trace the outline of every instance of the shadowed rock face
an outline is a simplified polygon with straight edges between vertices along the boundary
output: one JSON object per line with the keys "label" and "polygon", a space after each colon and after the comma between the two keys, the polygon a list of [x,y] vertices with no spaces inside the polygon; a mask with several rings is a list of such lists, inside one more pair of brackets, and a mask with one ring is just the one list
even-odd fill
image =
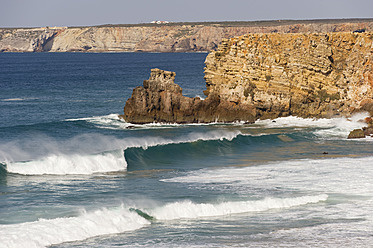
{"label": "shadowed rock face", "polygon": [[144,81],[143,85],[135,88],[131,97],[127,100],[122,118],[131,123],[149,123],[156,122],[179,123],[202,123],[219,121],[222,122],[231,122],[241,120],[251,122],[255,120],[255,108],[251,106],[238,105],[234,103],[221,100],[219,95],[212,94],[204,100],[197,98],[190,98],[182,95],[182,88],[178,85],[174,83],[176,73],[153,68],[149,79]]}

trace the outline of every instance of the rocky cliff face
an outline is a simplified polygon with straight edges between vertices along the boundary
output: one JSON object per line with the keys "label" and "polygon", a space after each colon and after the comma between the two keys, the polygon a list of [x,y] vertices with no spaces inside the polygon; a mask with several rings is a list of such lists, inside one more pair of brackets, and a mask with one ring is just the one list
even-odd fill
{"label": "rocky cliff face", "polygon": [[126,104],[123,117],[126,121],[135,123],[158,122],[205,122],[220,121],[224,122],[241,121],[252,122],[259,118],[273,118],[283,116],[294,115],[302,117],[330,117],[339,115],[348,116],[356,111],[365,110],[373,112],[373,33],[341,33],[297,34],[251,34],[223,41],[219,48],[208,55],[205,62],[206,99],[182,97],[182,89],[174,83],[175,74],[156,69],[151,72],[150,80],[144,81],[144,87],[137,87]]}
{"label": "rocky cliff face", "polygon": [[229,38],[250,33],[304,33],[309,32],[313,33],[326,32],[347,32],[357,30],[373,31],[373,20],[320,20],[318,21],[278,21],[264,22],[210,23],[157,25],[112,26],[69,28],[65,27],[61,28],[13,29],[0,29],[0,51],[6,52],[36,52],[40,51],[61,52],[165,52],[192,52],[209,51],[217,48],[223,38]]}
{"label": "rocky cliff face", "polygon": [[305,34],[252,34],[224,41],[217,51],[210,53],[206,60],[205,76],[207,87],[205,95],[217,94],[225,101],[233,102],[238,105],[245,104],[254,105],[257,111],[256,116],[262,118],[292,115],[304,117],[329,117],[340,114],[348,115],[355,111],[371,105],[373,98],[373,33],[344,33]]}
{"label": "rocky cliff face", "polygon": [[36,28],[38,29],[0,29],[0,52],[38,52],[45,51],[45,46],[48,42],[52,40],[60,33],[64,31],[64,29]]}

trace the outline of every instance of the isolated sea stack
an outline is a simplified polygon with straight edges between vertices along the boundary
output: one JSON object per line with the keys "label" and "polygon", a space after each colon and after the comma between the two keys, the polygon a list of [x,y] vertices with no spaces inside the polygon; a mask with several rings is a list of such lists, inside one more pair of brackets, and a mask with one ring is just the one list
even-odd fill
{"label": "isolated sea stack", "polygon": [[241,121],[252,122],[260,118],[273,118],[292,115],[302,117],[309,117],[328,118],[339,115],[348,116],[357,111],[367,111],[373,114],[373,33],[369,32],[356,33],[349,32],[306,34],[252,34],[224,40],[217,51],[210,52],[205,61],[206,99],[182,97],[182,90],[174,81],[176,73],[153,69],[149,80],[144,80],[144,86],[135,88],[132,95],[125,105],[123,118],[131,123],[170,122],[184,123],[191,122],[210,122],[217,121],[224,122]]}

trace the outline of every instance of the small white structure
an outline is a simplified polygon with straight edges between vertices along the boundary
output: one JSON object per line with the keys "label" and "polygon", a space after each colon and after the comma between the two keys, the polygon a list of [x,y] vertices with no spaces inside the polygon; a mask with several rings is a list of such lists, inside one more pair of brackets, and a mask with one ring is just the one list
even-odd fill
{"label": "small white structure", "polygon": [[166,21],[162,21],[156,20],[158,21],[153,21],[150,23],[155,24],[166,24],[170,22]]}

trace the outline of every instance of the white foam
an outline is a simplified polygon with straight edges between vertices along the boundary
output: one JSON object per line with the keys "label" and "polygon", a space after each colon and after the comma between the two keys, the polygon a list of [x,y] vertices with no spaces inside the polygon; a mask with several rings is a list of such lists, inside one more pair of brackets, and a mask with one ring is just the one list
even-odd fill
{"label": "white foam", "polygon": [[259,120],[255,122],[255,124],[269,128],[273,128],[292,127],[322,127],[326,128],[334,126],[333,125],[333,119],[329,119],[323,118],[319,119],[315,118],[304,118],[293,116],[290,116],[286,117],[280,117],[272,120],[268,119],[264,120]]}
{"label": "white foam", "polygon": [[[188,183],[198,188],[202,186],[204,188],[217,188],[231,190],[239,194],[247,194],[249,189],[256,188],[260,188],[264,191],[271,191],[275,188],[283,188],[303,191],[305,189],[312,191],[319,192],[347,194],[373,195],[373,184],[370,176],[373,172],[373,157],[364,157],[360,158],[348,157],[342,158],[318,159],[305,159],[276,162],[255,166],[242,167],[240,168],[232,167],[220,169],[204,169],[187,173],[183,176],[166,179],[162,179],[163,182],[184,183]],[[230,187],[217,187],[217,184],[223,184]]]}
{"label": "white foam", "polygon": [[252,201],[226,202],[215,204],[210,204],[202,203],[198,204],[190,201],[186,201],[171,203],[151,211],[150,214],[159,220],[191,219],[194,219],[204,217],[220,216],[227,215],[244,213],[265,211],[275,209],[288,208],[312,203],[316,203],[327,200],[328,195],[322,193],[321,195],[297,197],[293,198],[266,198],[262,200]]}
{"label": "white foam", "polygon": [[113,143],[122,148],[123,149],[134,147],[140,147],[144,149],[155,146],[173,144],[178,144],[195,142],[199,141],[222,140],[227,140],[231,141],[242,133],[240,131],[214,130],[216,131],[202,132],[193,132],[183,136],[170,139],[159,137],[132,138],[129,138],[121,140],[117,140],[113,139]]}
{"label": "white foam", "polygon": [[366,112],[361,112],[355,114],[349,118],[342,117],[334,118],[303,118],[294,116],[282,117],[277,118],[272,120],[269,119],[256,121],[255,124],[266,127],[270,128],[281,127],[315,127],[324,128],[333,127],[339,122],[343,122],[354,123],[359,122],[370,115]]}
{"label": "white foam", "polygon": [[355,129],[359,129],[367,125],[363,120],[370,115],[364,112],[360,113],[354,114],[351,118],[347,118],[343,117],[326,119],[327,118],[322,118],[318,119],[314,118],[302,118],[293,116],[283,117],[278,118],[273,120],[258,120],[253,126],[253,127],[278,128],[284,128],[288,127],[299,128],[319,128],[315,131],[313,133],[323,139],[339,139],[341,138],[346,139],[350,131]]}
{"label": "white foam", "polygon": [[47,156],[41,159],[25,162],[8,162],[6,167],[8,172],[26,175],[40,175],[44,174],[57,175],[80,174],[86,174],[101,173],[126,170],[127,164],[123,152],[118,151],[114,153],[110,153],[91,155],[81,155],[77,154],[67,155],[57,155],[55,154]]}
{"label": "white foam", "polygon": [[65,242],[81,240],[101,235],[114,234],[121,233],[138,229],[151,223],[137,214],[129,211],[128,208],[122,207],[112,210],[106,208],[92,212],[85,212],[80,216],[67,218],[47,219],[41,219],[37,221],[25,223],[8,225],[0,225],[0,247],[19,248],[38,248]]}
{"label": "white foam", "polygon": [[222,125],[220,124],[230,125],[234,124],[235,125],[239,124],[241,125],[246,122],[223,123],[218,121],[207,123],[187,123],[183,124],[175,123],[169,123],[157,122],[142,124],[135,124],[127,122],[121,118],[120,118],[118,114],[110,114],[108,115],[79,118],[71,119],[67,119],[64,121],[85,121],[94,124],[97,128],[112,129],[117,130],[138,128],[145,129],[150,129],[155,128],[159,129],[179,127],[188,126],[201,126]]}
{"label": "white foam", "polygon": [[66,119],[66,121],[85,121],[94,124],[99,128],[112,129],[127,129],[131,127],[141,127],[141,125],[132,124],[124,121],[124,120],[120,118],[118,114],[108,114],[110,115],[98,116],[89,117],[70,119]]}
{"label": "white foam", "polygon": [[359,113],[354,115],[350,118],[344,118],[332,119],[330,120],[331,126],[329,129],[324,129],[313,132],[318,136],[325,139],[341,138],[346,139],[351,131],[355,129],[360,129],[363,127],[367,126],[367,125],[363,120],[370,115],[367,113]]}

